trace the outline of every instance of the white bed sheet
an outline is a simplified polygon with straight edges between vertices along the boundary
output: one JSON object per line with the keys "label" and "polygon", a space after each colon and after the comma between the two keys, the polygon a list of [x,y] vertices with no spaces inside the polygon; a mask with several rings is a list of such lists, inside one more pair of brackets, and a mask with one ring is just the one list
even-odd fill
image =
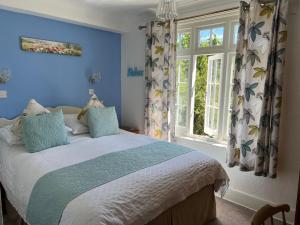
{"label": "white bed sheet", "polygon": [[[133,173],[93,189],[77,197],[68,204],[63,213],[60,225],[119,225],[123,224],[130,225],[141,225],[147,223],[169,208],[210,184],[214,184],[217,191],[228,179],[226,173],[220,164],[215,160],[196,151],[193,151],[162,163]],[[0,142],[0,179],[7,193],[7,197],[22,217],[26,218],[27,205],[33,188],[38,179],[49,172],[112,152],[140,146],[155,142],[156,140],[145,136],[132,134],[127,132],[121,132],[121,134],[93,139],[86,135],[75,136],[71,138],[71,144],[53,148],[33,154],[25,151],[24,146],[18,146],[10,147],[4,143]]]}

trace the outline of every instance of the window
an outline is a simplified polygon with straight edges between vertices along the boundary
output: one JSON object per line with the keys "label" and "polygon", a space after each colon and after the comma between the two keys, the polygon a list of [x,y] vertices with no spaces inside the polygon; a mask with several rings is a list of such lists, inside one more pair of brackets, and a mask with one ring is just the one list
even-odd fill
{"label": "window", "polygon": [[176,71],[177,77],[176,76],[177,86],[177,125],[182,127],[186,127],[187,126],[188,106],[188,101],[189,95],[188,88],[189,90],[188,81],[190,64],[190,60],[186,59],[180,59],[178,60],[177,61]]}
{"label": "window", "polygon": [[208,135],[213,136],[217,134],[218,129],[218,125],[220,106],[220,77],[222,68],[223,60],[223,55],[221,54],[215,54],[217,55],[209,56],[208,59],[208,67],[207,82],[206,93],[205,112],[204,129],[204,133]]}
{"label": "window", "polygon": [[182,32],[177,34],[177,48],[180,49],[189,49],[191,46],[191,32]]}
{"label": "window", "polygon": [[239,24],[238,23],[234,23],[233,26],[233,33],[232,31],[233,39],[233,45],[235,45],[236,47],[238,39],[238,34]]}
{"label": "window", "polygon": [[231,100],[235,63],[235,50],[237,42],[238,24],[238,12],[236,10],[233,14],[214,16],[208,19],[182,23],[178,24],[177,46],[181,46],[177,52],[177,63],[176,76],[177,86],[177,110],[176,135],[197,137],[219,142],[223,142],[227,139],[228,129],[230,122]]}
{"label": "window", "polygon": [[204,29],[200,29],[199,32],[199,47],[202,48],[210,47],[221,46],[223,45],[224,27],[214,27],[216,28]]}

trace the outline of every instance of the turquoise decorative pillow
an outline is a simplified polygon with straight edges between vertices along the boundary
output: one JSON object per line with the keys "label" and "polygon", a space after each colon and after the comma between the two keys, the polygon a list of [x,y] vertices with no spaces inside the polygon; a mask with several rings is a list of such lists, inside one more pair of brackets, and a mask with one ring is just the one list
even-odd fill
{"label": "turquoise decorative pillow", "polygon": [[116,114],[115,107],[97,108],[93,107],[88,109],[87,114],[87,119],[91,137],[94,138],[105,136],[112,135],[120,133],[119,128],[118,119]]}
{"label": "turquoise decorative pillow", "polygon": [[28,152],[32,153],[41,151],[49,148],[67,144],[69,144],[69,141],[66,129],[65,128],[64,119],[62,111],[50,113],[40,115],[32,116],[27,116],[22,118],[22,138],[26,148]]}

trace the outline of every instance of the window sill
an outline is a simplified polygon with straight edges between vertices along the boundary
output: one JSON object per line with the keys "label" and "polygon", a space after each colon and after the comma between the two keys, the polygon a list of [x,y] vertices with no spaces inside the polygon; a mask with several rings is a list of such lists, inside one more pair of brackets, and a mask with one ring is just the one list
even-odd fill
{"label": "window sill", "polygon": [[182,140],[192,142],[205,144],[213,146],[220,148],[222,148],[226,149],[227,148],[227,144],[226,146],[225,142],[219,142],[215,140],[208,138],[204,137],[190,136],[175,136],[175,141],[180,140]]}
{"label": "window sill", "polygon": [[176,136],[174,140],[175,143],[181,145],[197,150],[217,160],[221,163],[224,163],[226,160],[226,153],[227,147],[228,146],[223,143],[218,143],[203,139],[198,137],[180,136]]}

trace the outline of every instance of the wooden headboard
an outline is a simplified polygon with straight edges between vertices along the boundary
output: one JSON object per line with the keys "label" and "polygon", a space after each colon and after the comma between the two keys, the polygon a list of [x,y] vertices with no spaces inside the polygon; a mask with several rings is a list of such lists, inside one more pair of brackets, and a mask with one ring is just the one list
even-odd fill
{"label": "wooden headboard", "polygon": [[[46,108],[50,111],[56,111],[61,109],[62,110],[64,114],[71,114],[76,113],[76,114],[80,112],[81,108],[70,106],[57,106],[59,107],[51,108]],[[13,124],[19,117],[16,117],[16,118],[9,120],[10,119],[0,118],[0,127],[3,127],[4,126]]]}

